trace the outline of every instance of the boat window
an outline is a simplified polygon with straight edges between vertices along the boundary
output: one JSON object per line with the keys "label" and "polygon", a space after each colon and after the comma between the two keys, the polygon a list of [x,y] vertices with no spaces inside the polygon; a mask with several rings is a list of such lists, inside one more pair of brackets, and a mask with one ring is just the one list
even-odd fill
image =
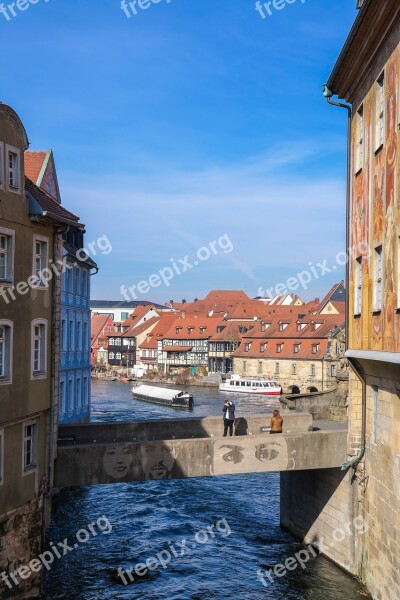
{"label": "boat window", "polygon": [[246,386],[249,387],[251,387],[251,382],[247,381],[249,382],[246,382]]}
{"label": "boat window", "polygon": [[245,386],[246,384],[246,382],[240,382],[241,384],[241,386]]}

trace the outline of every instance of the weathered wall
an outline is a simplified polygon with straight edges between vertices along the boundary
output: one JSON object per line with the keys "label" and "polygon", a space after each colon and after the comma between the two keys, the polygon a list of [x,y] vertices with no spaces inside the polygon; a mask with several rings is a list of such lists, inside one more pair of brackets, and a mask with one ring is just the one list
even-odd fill
{"label": "weathered wall", "polygon": [[43,501],[38,499],[13,512],[0,516],[0,598],[4,599],[23,600],[27,598],[39,598],[41,573],[31,573],[29,579],[23,580],[18,574],[17,578],[19,585],[15,584],[9,575],[21,567],[26,565],[41,553],[42,543]]}
{"label": "weathered wall", "polygon": [[281,525],[298,538],[306,543],[311,543],[318,547],[320,552],[354,575],[357,571],[354,555],[355,531],[362,528],[362,521],[354,521],[355,515],[353,508],[352,489],[350,482],[351,474],[343,472],[338,468],[330,469],[281,473]]}

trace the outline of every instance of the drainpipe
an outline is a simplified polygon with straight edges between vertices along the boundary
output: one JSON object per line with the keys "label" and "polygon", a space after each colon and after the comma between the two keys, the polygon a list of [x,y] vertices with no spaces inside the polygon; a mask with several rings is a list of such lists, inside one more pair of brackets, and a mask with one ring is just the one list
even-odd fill
{"label": "drainpipe", "polygon": [[[352,106],[332,100],[333,93],[325,84],[323,87],[323,94],[329,104],[338,107],[346,109],[348,113],[347,165],[346,209],[346,247],[348,254],[350,250],[350,213],[351,191],[351,145],[352,123]],[[355,471],[364,456],[366,445],[366,381],[365,374],[362,368],[358,365],[354,359],[348,359],[351,366],[362,384],[362,423],[361,446],[359,454],[351,461],[344,463],[340,469],[347,470],[352,467]],[[346,311],[345,346],[345,351],[349,350],[349,330],[350,308],[349,288],[350,276],[350,255],[348,255],[346,265]]]}

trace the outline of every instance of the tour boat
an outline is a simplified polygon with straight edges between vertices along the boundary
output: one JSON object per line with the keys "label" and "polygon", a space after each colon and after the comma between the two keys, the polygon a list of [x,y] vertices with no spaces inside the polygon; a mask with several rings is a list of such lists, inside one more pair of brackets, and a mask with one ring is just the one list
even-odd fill
{"label": "tour boat", "polygon": [[194,401],[192,394],[178,390],[145,385],[140,385],[131,389],[134,398],[158,404],[169,406],[175,408],[179,408],[192,409]]}
{"label": "tour boat", "polygon": [[221,383],[219,386],[220,391],[227,392],[269,395],[282,395],[282,386],[273,381],[264,379],[246,379],[235,375],[226,381]]}

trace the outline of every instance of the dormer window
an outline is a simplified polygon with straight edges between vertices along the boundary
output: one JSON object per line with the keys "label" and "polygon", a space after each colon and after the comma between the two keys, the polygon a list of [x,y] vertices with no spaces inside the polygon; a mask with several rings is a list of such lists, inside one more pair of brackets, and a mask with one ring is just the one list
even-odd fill
{"label": "dormer window", "polygon": [[195,328],[190,326],[187,328],[188,334],[191,334],[193,331],[194,329]]}
{"label": "dormer window", "polygon": [[200,332],[202,335],[205,331],[206,327],[202,326],[200,328]]}
{"label": "dormer window", "polygon": [[260,346],[260,352],[265,352],[267,347],[267,343],[261,343]]}
{"label": "dormer window", "polygon": [[218,326],[217,329],[217,333],[222,333],[222,332],[224,328],[223,326]]}
{"label": "dormer window", "polygon": [[181,327],[176,327],[176,334],[179,334],[181,330]]}
{"label": "dormer window", "polygon": [[20,151],[17,149],[10,146],[6,146],[6,170],[8,190],[18,192],[20,188]]}
{"label": "dormer window", "polygon": [[312,347],[312,354],[317,354],[319,350],[320,345],[318,344],[313,344]]}
{"label": "dormer window", "polygon": [[279,331],[282,332],[287,328],[289,324],[288,323],[284,323],[280,322],[279,325]]}
{"label": "dormer window", "polygon": [[300,344],[295,344],[294,347],[294,353],[296,354],[300,352]]}
{"label": "dormer window", "polygon": [[307,324],[308,323],[302,323],[298,322],[297,325],[297,332],[299,332],[303,331]]}
{"label": "dormer window", "polygon": [[281,353],[283,349],[284,344],[282,342],[281,344],[277,344],[277,353]]}
{"label": "dormer window", "polygon": [[252,344],[250,343],[246,343],[245,346],[245,352],[249,352]]}
{"label": "dormer window", "polygon": [[264,332],[267,330],[270,325],[270,323],[262,323],[261,326],[261,331]]}

